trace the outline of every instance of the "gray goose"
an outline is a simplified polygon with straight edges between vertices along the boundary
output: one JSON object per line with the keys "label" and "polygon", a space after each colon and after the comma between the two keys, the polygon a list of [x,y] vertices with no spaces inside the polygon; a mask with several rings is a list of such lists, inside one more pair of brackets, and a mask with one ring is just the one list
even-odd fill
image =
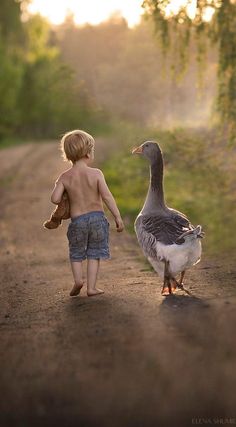
{"label": "gray goose", "polygon": [[[163,158],[161,150],[157,142],[151,141],[146,141],[140,146],[132,150],[132,154],[139,154],[147,158],[150,163],[150,182],[148,191],[144,205],[141,211],[135,221],[135,230],[139,244],[148,260],[155,270],[163,280],[162,295],[168,295],[174,292],[176,288],[183,288],[183,279],[186,270],[200,261],[201,253],[201,243],[200,239],[204,234],[200,225],[194,227],[183,213],[168,207],[165,202],[163,186]],[[176,281],[176,275],[181,273],[180,281]]]}

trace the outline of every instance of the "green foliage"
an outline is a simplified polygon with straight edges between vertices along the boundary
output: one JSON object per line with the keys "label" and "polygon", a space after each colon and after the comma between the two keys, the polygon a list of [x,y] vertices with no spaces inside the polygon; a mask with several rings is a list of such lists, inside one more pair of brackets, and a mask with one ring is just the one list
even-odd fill
{"label": "green foliage", "polygon": [[1,0],[0,15],[0,30],[1,38],[3,38],[5,42],[10,41],[8,40],[14,41],[18,40],[20,36],[22,41],[23,33],[22,24],[20,19],[21,9],[21,4],[23,2],[12,0]]}
{"label": "green foliage", "polygon": [[100,120],[101,113],[93,103],[82,82],[77,81],[72,70],[61,58],[59,49],[52,44],[52,34],[48,22],[38,15],[34,15],[23,22],[21,18],[21,7],[25,1],[5,0],[1,3],[0,18],[0,95],[1,99],[0,112],[0,140],[8,139],[17,134],[17,139],[30,137],[39,138],[56,137],[71,128],[97,126],[98,116]]}
{"label": "green foliage", "polygon": [[0,140],[1,137],[10,133],[12,125],[18,123],[19,117],[18,104],[18,97],[21,85],[23,71],[23,67],[20,47],[19,42],[22,42],[23,36],[23,31],[20,19],[20,4],[12,0],[4,0],[1,2],[0,13],[0,60],[1,64],[0,69],[0,96],[1,100],[0,107]]}
{"label": "green foliage", "polygon": [[[220,124],[226,135],[232,141],[236,141],[236,2],[233,0],[211,0],[213,1],[204,0],[198,1],[195,16],[190,19],[188,7],[190,2],[184,7],[180,8],[178,12],[174,12],[167,14],[167,8],[173,4],[173,0],[144,0],[143,6],[146,11],[147,15],[153,18],[156,28],[157,33],[160,34],[164,48],[168,50],[171,41],[178,39],[180,45],[181,61],[185,66],[186,62],[186,48],[189,44],[190,37],[190,30],[195,33],[198,39],[198,58],[201,59],[206,49],[208,39],[217,46],[218,52],[218,86],[217,107],[220,117]],[[206,12],[212,11],[213,17],[208,23],[206,20]]]}
{"label": "green foliage", "polygon": [[219,62],[218,77],[219,81],[218,100],[218,107],[222,115],[224,125],[228,125],[230,134],[236,144],[236,4],[234,4],[228,0],[222,2],[222,5],[216,17],[218,31],[216,34],[216,39],[219,44]]}
{"label": "green foliage", "polygon": [[0,107],[0,138],[5,135],[11,132],[12,126],[16,125],[19,121],[19,117],[18,98],[21,87],[23,74],[23,66],[18,55],[14,53],[10,54],[8,53],[5,45],[0,38],[0,56],[1,60],[0,75],[0,96],[1,100]]}
{"label": "green foliage", "polygon": [[54,136],[65,131],[65,126],[69,128],[74,126],[78,127],[79,123],[83,121],[88,109],[86,94],[83,93],[83,88],[76,84],[73,71],[60,60],[58,49],[49,45],[50,30],[48,25],[40,16],[34,16],[26,22],[25,29],[27,36],[27,54],[24,66],[24,73],[20,96],[21,114],[20,127],[20,131],[29,136],[33,134],[37,138],[48,136]]}
{"label": "green foliage", "polygon": [[[206,234],[206,238],[204,242],[204,248],[210,253],[221,253],[235,249],[235,240],[233,231],[236,226],[236,218],[232,172],[236,160],[234,151],[230,148],[223,150],[215,136],[211,133],[177,129],[173,132],[159,131],[152,129],[143,129],[124,126],[120,136],[116,133],[117,140],[116,145],[117,149],[115,154],[110,153],[110,158],[104,163],[103,168],[107,181],[116,199],[122,214],[125,218],[127,228],[132,232],[134,219],[143,205],[149,183],[149,166],[145,159],[136,155],[131,156],[131,148],[138,145],[148,139],[155,140],[159,142],[163,152],[165,165],[164,187],[167,205],[183,212],[188,216],[193,224],[201,224]],[[123,131],[128,136],[124,144]]]}

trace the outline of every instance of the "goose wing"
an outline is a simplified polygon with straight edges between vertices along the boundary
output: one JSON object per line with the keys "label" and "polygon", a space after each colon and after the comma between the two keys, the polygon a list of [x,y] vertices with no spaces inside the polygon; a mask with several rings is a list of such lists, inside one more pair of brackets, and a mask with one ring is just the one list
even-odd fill
{"label": "goose wing", "polygon": [[190,223],[186,217],[177,211],[172,211],[170,215],[163,216],[147,215],[140,215],[137,219],[135,223],[135,228],[139,243],[147,256],[156,257],[156,246],[158,242],[159,242],[165,245],[179,244],[180,245],[186,241],[183,238],[179,239],[180,236],[187,231],[192,230],[194,227]]}
{"label": "goose wing", "polygon": [[178,238],[185,232],[192,229],[192,227],[188,220],[176,214],[172,216],[161,217],[157,216],[144,216],[142,220],[145,231],[153,235],[157,241],[166,245],[171,245],[175,243],[181,244],[185,241],[177,241]]}
{"label": "goose wing", "polygon": [[169,208],[168,209],[168,210],[170,214],[172,221],[173,221],[180,226],[185,227],[190,230],[194,228],[195,227],[191,224],[186,215],[185,215],[179,211]]}

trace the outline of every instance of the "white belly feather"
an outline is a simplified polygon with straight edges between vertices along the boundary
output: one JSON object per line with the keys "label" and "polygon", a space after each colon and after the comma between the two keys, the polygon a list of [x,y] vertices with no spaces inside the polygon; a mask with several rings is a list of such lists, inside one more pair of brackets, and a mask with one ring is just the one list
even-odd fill
{"label": "white belly feather", "polygon": [[193,240],[186,240],[184,244],[179,245],[175,244],[171,245],[165,245],[157,241],[156,248],[157,255],[156,259],[148,257],[150,263],[161,278],[164,278],[164,260],[169,261],[169,272],[175,277],[179,273],[187,269],[196,264],[200,261],[201,253],[201,244],[200,239],[197,238]]}

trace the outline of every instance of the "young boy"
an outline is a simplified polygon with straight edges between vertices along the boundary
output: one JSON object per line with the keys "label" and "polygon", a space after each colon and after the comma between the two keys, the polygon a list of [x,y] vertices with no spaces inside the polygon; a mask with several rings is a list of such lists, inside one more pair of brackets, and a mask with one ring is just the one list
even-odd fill
{"label": "young boy", "polygon": [[117,232],[122,232],[124,228],[123,222],[115,201],[105,181],[104,176],[101,170],[88,166],[94,160],[94,147],[95,143],[93,137],[84,131],[80,130],[75,130],[65,134],[61,141],[61,148],[64,159],[70,161],[72,164],[71,168],[62,173],[57,180],[51,196],[52,203],[59,204],[61,200],[64,190],[66,190],[69,198],[71,221],[68,228],[67,235],[69,243],[69,251],[72,271],[74,279],[74,285],[69,296],[77,296],[83,286],[82,261],[87,260],[87,295],[92,296],[104,293],[103,290],[96,288],[96,283],[100,260],[109,258],[109,248],[108,244],[109,230],[109,224],[104,214],[103,201],[115,219]]}

